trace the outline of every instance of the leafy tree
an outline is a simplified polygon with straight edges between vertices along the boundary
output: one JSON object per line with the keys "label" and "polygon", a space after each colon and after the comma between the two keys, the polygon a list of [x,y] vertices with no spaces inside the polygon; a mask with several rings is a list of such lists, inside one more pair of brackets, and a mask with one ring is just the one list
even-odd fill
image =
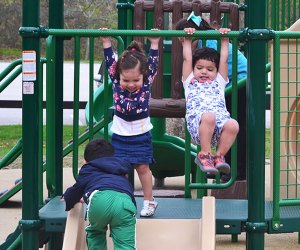
{"label": "leafy tree", "polygon": [[[102,27],[117,28],[117,17],[116,0],[64,0],[64,28],[85,29],[97,29]],[[6,49],[13,48],[22,49],[22,39],[19,33],[19,29],[22,25],[22,0],[0,0],[0,47]],[[44,26],[48,26],[48,10],[49,0],[40,0],[40,24]],[[82,44],[83,56],[87,58],[88,52],[88,38]],[[73,49],[66,46],[66,59],[73,54]],[[42,45],[45,43],[42,39]],[[1,53],[0,58],[1,60]]]}

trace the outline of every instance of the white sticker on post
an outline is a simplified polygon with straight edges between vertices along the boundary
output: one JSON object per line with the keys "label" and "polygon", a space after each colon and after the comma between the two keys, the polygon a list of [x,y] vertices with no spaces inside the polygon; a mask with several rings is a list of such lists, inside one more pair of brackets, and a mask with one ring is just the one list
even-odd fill
{"label": "white sticker on post", "polygon": [[36,51],[23,51],[22,56],[22,75],[23,81],[35,81],[36,79]]}
{"label": "white sticker on post", "polygon": [[34,94],[34,82],[24,82],[23,80],[23,94]]}

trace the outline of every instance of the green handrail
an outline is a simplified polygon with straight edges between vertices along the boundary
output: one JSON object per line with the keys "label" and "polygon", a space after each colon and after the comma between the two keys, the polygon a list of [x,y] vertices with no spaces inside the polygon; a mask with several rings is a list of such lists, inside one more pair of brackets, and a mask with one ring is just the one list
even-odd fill
{"label": "green handrail", "polygon": [[22,154],[22,139],[19,139],[15,146],[6,153],[3,158],[0,159],[0,169],[9,165],[10,164]]}
{"label": "green handrail", "polygon": [[15,67],[21,64],[22,64],[22,59],[18,59],[14,61],[9,64],[0,74],[0,81],[2,81]]}

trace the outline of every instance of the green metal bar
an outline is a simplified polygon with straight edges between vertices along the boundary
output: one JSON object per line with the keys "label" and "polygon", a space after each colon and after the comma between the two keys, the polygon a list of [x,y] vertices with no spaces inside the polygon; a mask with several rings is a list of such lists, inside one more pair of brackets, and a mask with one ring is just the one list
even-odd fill
{"label": "green metal bar", "polygon": [[290,32],[282,31],[275,31],[274,33],[276,36],[277,34],[279,38],[283,38],[288,39],[288,38],[293,39],[300,38],[300,32],[294,31],[288,31]]}
{"label": "green metal bar", "polygon": [[76,35],[75,39],[75,43],[74,68],[74,99],[73,120],[73,176],[76,177],[78,173],[78,145],[79,125],[78,123],[79,119],[79,93],[80,73],[80,37]]}
{"label": "green metal bar", "polygon": [[22,64],[22,59],[18,59],[14,61],[7,66],[0,74],[0,81],[2,81],[13,69],[17,67],[17,66]]}
{"label": "green metal bar", "polygon": [[[133,14],[133,10],[134,4],[133,6],[134,1],[132,0],[129,1],[125,0],[119,0],[117,4],[118,12],[118,29],[124,29],[122,30],[132,29],[133,27],[132,20]],[[130,42],[132,40],[130,37],[123,35],[122,38],[124,42],[126,47]]]}
{"label": "green metal bar", "polygon": [[89,127],[90,135],[89,140],[91,141],[93,138],[93,124],[94,122],[92,118],[94,114],[94,103],[93,99],[94,95],[94,78],[93,80],[94,72],[94,37],[90,38],[89,43],[90,47],[89,48],[89,72],[90,70],[89,79],[89,118],[90,116],[88,127]]}
{"label": "green metal bar", "polygon": [[[22,197],[22,219],[20,220],[20,224],[22,231],[22,249],[38,249],[39,212],[38,191],[38,159],[38,151],[39,143],[38,133],[34,133],[34,131],[38,131],[39,109],[39,95],[43,93],[39,93],[39,80],[40,42],[38,37],[23,37],[22,42],[22,47],[23,51],[34,51],[35,55],[35,63],[36,77],[31,77],[27,84],[33,89],[27,92],[23,92],[22,97],[22,102],[23,106],[22,111],[22,130],[23,142],[22,173],[23,188]],[[23,0],[22,9],[23,16],[22,25],[25,27],[39,27],[39,9],[40,5],[38,0]]]}
{"label": "green metal bar", "polygon": [[[104,127],[106,123],[105,124],[104,118],[94,125],[93,131],[94,135],[98,132]],[[79,145],[80,145],[85,142],[85,141],[89,139],[89,135],[90,131],[87,130],[82,134],[79,136],[78,141]],[[73,150],[73,143],[69,143],[64,149],[63,152],[63,156],[65,156],[72,152]]]}
{"label": "green metal bar", "polygon": [[39,138],[38,145],[38,171],[38,178],[39,194],[39,198],[38,196],[39,202],[39,207],[42,207],[44,203],[43,202],[43,153],[43,93],[43,64],[41,61],[39,64],[40,71],[39,78],[39,82],[42,84],[39,84],[39,93],[41,93],[39,96],[39,116],[38,127],[39,125],[38,132],[38,140]]}
{"label": "green metal bar", "polygon": [[21,181],[12,188],[10,189],[0,197],[0,204],[4,203],[6,201],[21,190],[22,188],[22,181]]}
{"label": "green metal bar", "polygon": [[222,36],[231,38],[238,37],[240,33],[239,31],[231,31],[225,35],[221,35],[218,31],[213,30],[201,31],[196,31],[193,35],[189,35],[183,31],[173,30],[160,30],[156,31],[148,30],[104,30],[82,29],[50,29],[46,32],[50,35],[69,37],[79,36],[83,37],[114,36],[119,36],[123,35],[130,36],[164,36],[168,37],[175,36],[183,36],[183,37],[187,36],[198,37],[200,36],[204,38],[219,38]]}
{"label": "green metal bar", "polygon": [[[127,17],[126,21],[127,23],[127,27],[124,29],[133,29],[133,19],[132,17],[134,16],[134,12],[133,8],[128,8],[127,11]],[[126,36],[126,40],[124,40],[125,42],[124,41],[124,45],[126,48],[133,39],[131,38],[133,37],[128,36]],[[135,0],[129,0],[128,2],[133,6],[134,6],[134,4]]]}
{"label": "green metal bar", "polygon": [[300,200],[298,199],[290,199],[286,200],[280,200],[279,202],[279,206],[296,206],[300,205]]}
{"label": "green metal bar", "polygon": [[[247,45],[248,57],[248,69],[246,90],[247,92],[247,100],[246,119],[247,123],[246,130],[246,157],[247,175],[248,179],[247,183],[248,197],[248,225],[266,224],[265,219],[265,108],[264,110],[265,104],[265,70],[260,70],[265,68],[266,57],[266,41],[260,40],[252,39],[249,40]],[[254,30],[261,27],[265,27],[266,2],[262,2],[259,0],[247,0],[248,9],[246,18],[250,29]],[[253,230],[246,230],[247,244],[247,250],[264,250],[264,231],[255,231],[253,227]],[[258,18],[253,18],[254,15]]]}
{"label": "green metal bar", "polygon": [[[4,82],[0,84],[0,93],[14,80],[19,76],[22,71],[22,66],[18,67]],[[0,78],[4,75],[6,74],[4,74],[0,76]]]}
{"label": "green metal bar", "polygon": [[[286,20],[290,20],[289,17],[290,19],[290,15],[288,12],[287,18],[285,14],[286,10],[285,5],[283,2],[281,5],[281,25],[279,24],[280,25],[280,29],[283,30],[285,29],[285,22]],[[287,1],[288,6],[290,2],[291,1]],[[288,7],[288,10],[290,10],[290,7]]]}
{"label": "green metal bar", "polygon": [[185,125],[185,187],[184,185],[185,198],[191,198],[191,190],[189,184],[190,186],[191,180],[191,142],[191,137],[187,129],[186,124]]}
{"label": "green metal bar", "polygon": [[12,163],[15,159],[17,159],[20,154],[21,156],[22,150],[22,139],[19,139],[15,146],[11,149],[10,149],[8,153],[6,153],[4,157],[0,159],[0,169],[7,166]]}
{"label": "green metal bar", "polygon": [[233,178],[232,177],[228,182],[224,183],[217,184],[213,183],[212,184],[208,183],[192,183],[188,186],[192,189],[224,189],[230,187],[234,182]]}
{"label": "green metal bar", "polygon": [[[231,104],[232,110],[230,111],[233,118],[237,119],[238,121],[238,114],[237,110],[238,106],[238,93],[237,78],[237,74],[232,74],[232,86],[231,84],[232,89]],[[235,181],[237,176],[237,139],[233,145],[232,144],[231,151],[231,178],[234,182]],[[237,72],[238,45],[238,41],[236,38],[232,40],[232,72]]]}
{"label": "green metal bar", "polygon": [[46,183],[47,187],[50,197],[55,197],[55,175],[56,177],[55,161],[56,155],[55,157],[56,148],[55,150],[56,140],[55,131],[56,121],[56,117],[55,97],[54,93],[56,93],[55,88],[56,87],[55,80],[55,73],[56,55],[55,50],[56,52],[56,38],[50,35],[46,40],[46,52],[48,60],[46,74],[46,101],[47,99],[46,106],[46,134],[52,136],[46,136],[46,159],[47,163],[46,172]]}
{"label": "green metal bar", "polygon": [[293,21],[294,23],[297,19],[296,20],[297,17],[296,16],[297,4],[296,6],[297,1],[295,0],[293,2],[293,8],[294,6],[293,11]]}
{"label": "green metal bar", "polygon": [[279,3],[278,1],[280,0],[273,0],[273,4],[271,6],[272,10],[271,15],[272,13],[271,24],[271,28],[277,30],[278,30],[278,21],[279,13],[278,15],[279,11]]}
{"label": "green metal bar", "polygon": [[[297,44],[296,49],[296,53],[298,56],[299,52],[299,48],[298,43],[299,45],[299,41],[300,40],[296,39],[296,44]],[[300,171],[298,163],[296,165],[296,176],[299,176]],[[299,74],[297,69],[296,74],[296,82],[299,82]],[[299,124],[300,121],[299,116],[296,116],[296,124]],[[296,93],[299,93],[299,86],[297,83],[296,88]],[[297,143],[296,146],[296,152],[300,152],[298,151],[299,149],[299,143]],[[299,197],[299,189],[296,189],[296,197]],[[299,60],[297,56],[296,58],[296,63],[297,67],[299,64]],[[297,98],[297,101],[299,101],[299,95]],[[300,183],[298,183],[297,185],[299,188]]]}
{"label": "green metal bar", "polygon": [[[56,85],[53,87],[55,92],[51,92],[52,95],[54,95],[52,104],[54,105],[53,110],[55,113],[53,116],[54,120],[52,124],[54,126],[52,129],[52,133],[47,133],[47,139],[49,136],[55,137],[54,144],[50,146],[53,151],[53,156],[51,168],[54,168],[53,184],[55,188],[53,193],[50,193],[51,197],[61,195],[63,191],[63,57],[64,53],[63,42],[64,37],[57,38],[56,36],[55,41],[55,51],[53,51],[55,59],[55,64],[53,65],[54,71],[53,80],[52,84]],[[51,28],[64,29],[64,1],[60,0],[50,0],[49,3],[49,27]],[[63,241],[63,233],[50,233],[50,239],[48,245],[48,249],[51,250],[61,249]],[[42,36],[44,30],[40,30]],[[49,158],[47,156],[46,161],[48,162]]]}
{"label": "green metal bar", "polygon": [[20,247],[22,244],[22,234],[20,234],[17,238],[7,249],[8,250],[15,250],[20,249]]}
{"label": "green metal bar", "polygon": [[[288,143],[287,150],[287,160],[288,162],[287,167],[287,171],[289,171],[291,170],[290,161],[290,146]],[[288,72],[287,77],[287,85],[286,83],[287,95],[289,97],[290,95],[290,75]],[[287,56],[287,67],[289,70],[290,66],[290,53],[288,53]],[[286,177],[286,183],[290,184],[290,176],[289,173]],[[288,38],[287,43],[287,51],[290,51],[290,41]],[[291,107],[290,103],[290,99],[291,98],[287,98],[287,107]],[[287,130],[286,138],[290,138],[290,130]],[[286,191],[286,196],[288,199],[289,195],[289,188],[287,188]],[[288,112],[287,115],[287,120],[290,121],[290,112]]]}
{"label": "green metal bar", "polygon": [[280,210],[279,206],[280,196],[280,40],[279,35],[275,35],[275,38],[273,42],[273,55],[274,59],[273,62],[274,68],[273,77],[274,81],[272,86],[273,92],[273,134],[273,211],[272,226],[275,230],[279,229],[280,221]]}

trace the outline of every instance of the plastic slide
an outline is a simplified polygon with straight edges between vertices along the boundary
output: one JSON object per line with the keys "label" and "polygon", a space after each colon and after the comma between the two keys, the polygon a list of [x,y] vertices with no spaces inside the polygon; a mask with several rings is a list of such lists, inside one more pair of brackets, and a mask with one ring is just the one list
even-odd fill
{"label": "plastic slide", "polygon": [[63,250],[87,250],[87,247],[85,239],[85,229],[86,223],[84,219],[84,212],[85,208],[83,203],[77,203],[68,213],[65,230],[63,244]]}
{"label": "plastic slide", "polygon": [[[189,218],[185,219],[165,219],[159,218],[159,214],[151,219],[137,219],[136,231],[137,249],[149,250],[156,249],[167,249],[178,250],[187,249],[194,250],[198,249],[203,250],[215,250],[216,244],[216,206],[215,198],[211,196],[205,196],[202,200],[202,217],[193,219]],[[85,208],[82,203],[78,203],[68,213],[64,237],[63,250],[87,250],[87,246],[85,240],[86,235],[85,230],[86,223],[83,216]],[[107,249],[112,250],[113,248],[113,244],[108,231],[107,236]],[[174,237],[176,234],[176,240]]]}

